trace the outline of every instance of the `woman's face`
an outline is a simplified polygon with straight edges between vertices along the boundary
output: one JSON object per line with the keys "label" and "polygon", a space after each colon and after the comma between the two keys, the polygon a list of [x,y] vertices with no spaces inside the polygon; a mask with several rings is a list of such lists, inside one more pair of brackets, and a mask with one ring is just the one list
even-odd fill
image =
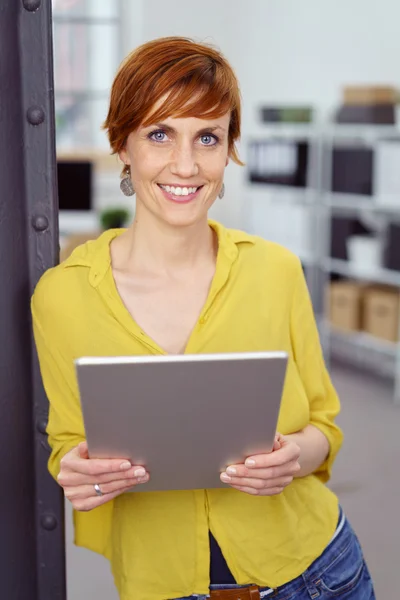
{"label": "woman's face", "polygon": [[224,171],[228,163],[228,133],[230,118],[230,112],[221,117],[210,121],[193,117],[183,118],[168,118],[151,126],[139,128],[128,136],[126,147],[120,154],[121,159],[131,167],[131,178],[137,197],[136,206],[138,214],[143,210],[166,223],[176,226],[192,225],[204,219],[220,191],[223,183]]}

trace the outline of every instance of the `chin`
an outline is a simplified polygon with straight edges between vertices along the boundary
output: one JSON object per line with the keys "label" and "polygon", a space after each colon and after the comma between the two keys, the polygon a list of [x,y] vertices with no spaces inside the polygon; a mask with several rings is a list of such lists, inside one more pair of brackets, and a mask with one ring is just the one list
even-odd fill
{"label": "chin", "polygon": [[203,212],[201,213],[182,210],[184,211],[169,211],[159,216],[164,223],[170,226],[179,228],[186,227],[190,227],[202,223],[207,220],[208,212]]}
{"label": "chin", "polygon": [[167,215],[169,216],[162,219],[166,225],[167,224],[172,227],[191,227],[199,223],[203,223],[207,218],[207,214],[197,215],[186,215],[183,214],[179,215]]}

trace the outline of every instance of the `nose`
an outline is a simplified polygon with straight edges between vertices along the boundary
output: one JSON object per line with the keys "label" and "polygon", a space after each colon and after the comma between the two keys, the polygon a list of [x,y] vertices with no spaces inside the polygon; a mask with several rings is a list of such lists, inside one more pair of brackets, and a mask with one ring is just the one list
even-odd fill
{"label": "nose", "polygon": [[170,169],[172,174],[176,175],[183,179],[195,176],[199,173],[199,168],[196,159],[195,152],[190,142],[180,142],[174,147]]}

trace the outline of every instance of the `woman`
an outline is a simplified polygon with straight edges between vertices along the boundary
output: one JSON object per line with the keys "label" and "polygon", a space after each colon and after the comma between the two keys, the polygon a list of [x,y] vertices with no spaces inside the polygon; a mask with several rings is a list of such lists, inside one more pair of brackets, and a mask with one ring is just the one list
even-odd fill
{"label": "woman", "polygon": [[[32,300],[34,330],[44,384],[50,403],[48,434],[52,451],[48,466],[74,507],[76,542],[109,557],[121,600],[162,600],[182,598],[257,598],[302,599],[331,597],[368,600],[374,598],[371,580],[358,542],[333,493],[325,485],[343,437],[334,420],[339,411],[339,401],[325,369],[309,296],[299,260],[284,248],[239,231],[228,230],[207,218],[208,209],[224,194],[223,173],[230,159],[240,164],[235,145],[240,135],[240,97],[236,78],[229,64],[215,49],[183,38],[166,38],[147,43],[128,56],[115,78],[106,124],[111,146],[124,163],[121,187],[128,196],[136,192],[136,216],[128,230],[112,230],[76,249],[64,263],[46,272],[39,283]],[[272,453],[248,458],[245,464],[231,465],[220,478],[229,485],[224,489],[124,494],[133,485],[145,485],[152,475],[126,461],[89,459],[72,360],[79,356],[257,351],[284,350],[290,355],[275,446]],[[244,426],[251,427],[251,418],[243,404]]]}

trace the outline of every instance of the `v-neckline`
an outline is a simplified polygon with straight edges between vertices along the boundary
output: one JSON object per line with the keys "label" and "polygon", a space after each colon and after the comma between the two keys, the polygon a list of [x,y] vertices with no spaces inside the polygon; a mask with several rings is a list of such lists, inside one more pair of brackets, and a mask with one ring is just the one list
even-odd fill
{"label": "v-neckline", "polygon": [[[157,354],[166,355],[170,354],[165,350],[150,336],[141,328],[125,305],[116,284],[112,267],[111,248],[111,243],[117,236],[122,234],[125,230],[115,230],[107,240],[108,266],[104,277],[98,286],[98,291],[117,320],[130,334]],[[221,230],[217,225],[209,221],[209,225],[215,231],[218,241],[215,272],[213,276],[207,297],[200,314],[190,334],[184,351],[179,354],[185,355],[196,352],[196,345],[194,341],[197,324],[203,324],[207,321],[209,312],[217,296],[228,280],[232,265],[237,255],[237,246],[233,243],[226,248],[226,240],[221,239]]]}

